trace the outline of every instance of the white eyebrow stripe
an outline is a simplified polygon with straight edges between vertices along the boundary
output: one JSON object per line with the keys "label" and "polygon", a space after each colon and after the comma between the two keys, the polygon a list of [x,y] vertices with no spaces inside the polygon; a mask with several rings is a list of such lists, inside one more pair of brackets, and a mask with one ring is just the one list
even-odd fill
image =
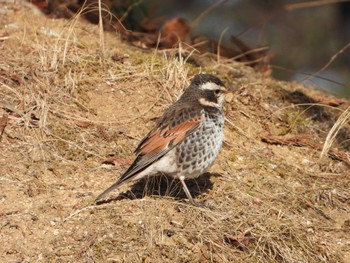
{"label": "white eyebrow stripe", "polygon": [[212,82],[207,82],[205,83],[201,85],[200,84],[200,89],[205,90],[213,90],[211,91],[217,90],[226,91],[225,87],[221,86],[218,85]]}
{"label": "white eyebrow stripe", "polygon": [[221,106],[219,104],[211,101],[209,101],[204,98],[200,98],[199,101],[201,105],[206,106],[218,108]]}

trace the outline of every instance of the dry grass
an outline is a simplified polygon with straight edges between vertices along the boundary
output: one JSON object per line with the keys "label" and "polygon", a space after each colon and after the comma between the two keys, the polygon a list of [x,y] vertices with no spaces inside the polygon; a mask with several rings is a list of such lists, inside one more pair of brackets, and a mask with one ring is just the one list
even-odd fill
{"label": "dry grass", "polygon": [[[0,61],[0,116],[7,110],[9,119],[0,143],[0,179],[2,186],[0,197],[0,254],[3,261],[114,262],[344,262],[350,257],[349,204],[350,179],[347,169],[342,163],[328,158],[320,160],[318,151],[305,147],[286,147],[264,144],[259,137],[266,134],[310,133],[315,141],[323,142],[335,121],[340,119],[338,109],[317,105],[309,99],[319,92],[292,84],[261,77],[250,69],[233,62],[220,65],[215,58],[208,61],[208,68],[196,68],[188,65],[185,57],[178,57],[175,53],[181,53],[181,45],[176,52],[141,51],[122,42],[113,34],[104,35],[105,50],[102,56],[98,27],[80,21],[78,17],[72,21],[50,20],[33,13],[19,4],[6,4],[6,15],[0,17],[0,25],[5,31],[0,31],[0,54],[4,59]],[[217,73],[230,85],[239,85],[240,91],[234,96],[227,99],[225,141],[221,154],[211,172],[188,184],[197,201],[206,201],[211,208],[200,208],[189,205],[179,185],[168,178],[159,178],[126,186],[116,195],[116,200],[100,205],[93,204],[94,197],[113,182],[126,167],[102,165],[102,161],[113,155],[117,158],[131,160],[134,147],[153,125],[164,109],[176,99],[193,75],[199,72]],[[343,151],[349,151],[349,123],[343,122],[336,138],[331,144]],[[122,63],[110,59],[114,54],[126,54],[130,57]]]}
{"label": "dry grass", "polygon": [[336,139],[336,137],[340,130],[345,127],[348,122],[349,124],[350,116],[350,107],[347,108],[347,109],[343,111],[343,112],[339,117],[335,123],[332,128],[329,132],[326,138],[323,149],[321,153],[321,157],[322,157],[326,156],[329,151],[331,147],[334,143]]}

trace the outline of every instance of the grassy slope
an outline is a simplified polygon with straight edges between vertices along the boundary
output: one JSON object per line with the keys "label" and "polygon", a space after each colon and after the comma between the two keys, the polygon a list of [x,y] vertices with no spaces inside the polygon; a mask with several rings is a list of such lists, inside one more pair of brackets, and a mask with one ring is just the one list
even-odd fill
{"label": "grassy slope", "polygon": [[[270,145],[261,141],[260,136],[270,134],[276,135],[307,133],[312,135],[311,141],[323,142],[328,132],[343,109],[324,106],[296,106],[296,104],[310,103],[309,96],[324,96],[319,92],[301,87],[294,83],[286,83],[263,77],[238,63],[220,64],[207,60],[207,68],[196,68],[177,60],[169,53],[165,56],[162,52],[142,51],[122,42],[115,34],[105,34],[105,50],[100,49],[98,27],[79,21],[50,20],[19,4],[1,4],[0,8],[6,13],[0,17],[0,74],[0,101],[2,108],[16,108],[11,115],[0,145],[0,179],[1,184],[0,205],[0,260],[4,261],[113,262],[257,262],[345,262],[350,257],[349,202],[350,176],[344,165],[329,158],[319,159],[320,152],[308,147],[294,147]],[[168,178],[130,185],[113,194],[125,193],[115,200],[98,206],[93,205],[94,197],[112,183],[133,158],[132,151],[167,106],[173,102],[189,82],[190,77],[202,70],[220,75],[228,85],[236,85],[241,89],[232,97],[227,98],[225,140],[222,152],[210,173],[189,184],[198,201],[206,201],[212,208],[199,208],[188,205],[178,184],[170,182]],[[349,125],[340,132],[338,143],[339,150],[349,151]],[[113,54],[127,54],[131,56],[122,63],[111,60]],[[115,154],[116,166],[102,165],[102,161]],[[0,116],[5,112],[0,109]]]}

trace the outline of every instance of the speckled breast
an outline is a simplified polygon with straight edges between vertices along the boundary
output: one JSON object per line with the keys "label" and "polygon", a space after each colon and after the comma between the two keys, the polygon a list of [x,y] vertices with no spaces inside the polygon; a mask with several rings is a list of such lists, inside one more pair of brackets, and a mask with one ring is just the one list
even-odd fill
{"label": "speckled breast", "polygon": [[203,110],[204,121],[198,130],[190,135],[180,144],[178,146],[176,150],[177,162],[181,172],[180,173],[186,177],[184,178],[193,178],[197,177],[206,171],[213,163],[217,157],[221,147],[223,138],[224,116],[222,112],[218,111],[213,113],[209,113]]}

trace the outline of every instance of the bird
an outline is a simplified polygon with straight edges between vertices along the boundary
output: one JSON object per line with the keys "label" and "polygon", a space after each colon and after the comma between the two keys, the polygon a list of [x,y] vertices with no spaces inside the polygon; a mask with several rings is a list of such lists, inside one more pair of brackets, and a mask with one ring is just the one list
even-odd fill
{"label": "bird", "polygon": [[225,99],[225,94],[234,89],[228,89],[218,77],[210,74],[196,74],[190,84],[184,91],[177,101],[166,110],[155,126],[141,141],[134,151],[136,158],[127,170],[116,182],[103,192],[97,196],[95,201],[97,202],[122,185],[132,181],[136,181],[148,176],[152,176],[163,174],[170,176],[179,180],[186,195],[191,204],[198,205],[199,203],[195,202],[186,184],[184,179],[194,179],[206,172],[216,159],[222,146],[224,131],[224,116],[223,107]]}

